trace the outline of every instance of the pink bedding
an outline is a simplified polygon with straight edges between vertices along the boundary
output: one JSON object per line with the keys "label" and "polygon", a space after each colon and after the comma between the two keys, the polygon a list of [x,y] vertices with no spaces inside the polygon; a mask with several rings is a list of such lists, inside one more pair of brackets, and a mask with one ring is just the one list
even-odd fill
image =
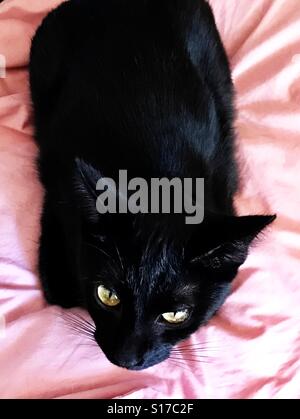
{"label": "pink bedding", "polygon": [[[239,149],[246,179],[237,202],[241,214],[276,211],[279,219],[253,251],[234,284],[233,292],[221,312],[210,324],[195,335],[191,341],[204,347],[201,354],[207,356],[201,363],[189,361],[190,357],[176,366],[170,360],[144,372],[135,373],[119,369],[111,365],[96,347],[87,346],[84,336],[74,335],[61,317],[62,309],[45,306],[36,273],[37,245],[39,234],[39,217],[43,193],[38,181],[34,161],[38,150],[33,142],[26,68],[31,37],[43,16],[61,0],[4,0],[0,5],[0,302],[0,398],[8,398],[300,398],[300,9],[299,0],[211,0],[219,27],[231,60],[237,93]],[[5,75],[4,60],[7,66]]]}

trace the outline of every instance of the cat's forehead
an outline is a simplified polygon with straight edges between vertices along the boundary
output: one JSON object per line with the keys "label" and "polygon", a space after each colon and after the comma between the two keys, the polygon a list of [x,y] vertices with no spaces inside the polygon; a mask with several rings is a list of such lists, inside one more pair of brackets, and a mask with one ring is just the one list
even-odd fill
{"label": "cat's forehead", "polygon": [[156,296],[167,295],[175,295],[180,294],[180,290],[186,290],[188,283],[179,265],[174,265],[171,260],[162,256],[157,256],[156,260],[149,261],[145,260],[141,266],[132,266],[128,269],[125,281],[125,286],[129,288],[132,293],[137,297],[141,296],[146,299],[156,298]]}
{"label": "cat's forehead", "polygon": [[126,280],[129,294],[131,296],[130,301],[134,302],[135,311],[139,313],[139,318],[143,318],[154,313],[161,312],[166,312],[179,309],[183,307],[193,307],[195,303],[198,287],[185,276],[178,273],[177,275],[172,274],[168,275],[149,276],[148,274],[144,275],[132,276]]}

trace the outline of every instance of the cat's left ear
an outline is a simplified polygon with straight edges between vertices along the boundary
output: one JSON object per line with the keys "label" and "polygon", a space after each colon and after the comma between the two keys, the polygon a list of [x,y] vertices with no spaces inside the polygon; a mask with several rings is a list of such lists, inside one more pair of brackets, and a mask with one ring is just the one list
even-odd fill
{"label": "cat's left ear", "polygon": [[[248,255],[249,249],[252,243],[259,234],[276,219],[275,215],[269,216],[220,217],[206,221],[193,236],[188,246],[187,253],[189,260],[188,262],[190,266],[199,266],[216,271],[233,271],[238,269],[245,262]],[[197,242],[203,241],[206,236],[208,248],[205,252],[199,252],[199,244],[197,247]]]}

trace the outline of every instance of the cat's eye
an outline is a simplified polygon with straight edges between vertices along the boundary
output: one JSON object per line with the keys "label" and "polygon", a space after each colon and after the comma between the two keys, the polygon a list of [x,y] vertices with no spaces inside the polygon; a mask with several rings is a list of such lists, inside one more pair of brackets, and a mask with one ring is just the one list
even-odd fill
{"label": "cat's eye", "polygon": [[189,312],[186,308],[186,310],[183,310],[175,312],[170,312],[162,314],[162,318],[165,319],[163,320],[170,324],[180,324],[186,321],[189,317]]}
{"label": "cat's eye", "polygon": [[115,307],[119,305],[120,304],[120,300],[116,293],[111,290],[107,288],[102,285],[100,285],[99,287],[98,285],[97,293],[98,297],[102,304],[109,307]]}

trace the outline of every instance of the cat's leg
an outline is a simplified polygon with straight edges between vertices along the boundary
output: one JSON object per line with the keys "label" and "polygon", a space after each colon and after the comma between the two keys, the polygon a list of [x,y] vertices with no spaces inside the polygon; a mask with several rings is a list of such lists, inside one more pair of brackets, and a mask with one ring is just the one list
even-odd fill
{"label": "cat's leg", "polygon": [[41,223],[42,232],[41,233],[39,255],[39,271],[45,297],[48,303],[52,305],[58,305],[64,308],[70,308],[80,306],[80,301],[78,291],[77,280],[70,265],[70,258],[67,252],[67,244],[63,229],[57,217],[52,209],[50,199],[46,198],[44,209],[42,216]]}

